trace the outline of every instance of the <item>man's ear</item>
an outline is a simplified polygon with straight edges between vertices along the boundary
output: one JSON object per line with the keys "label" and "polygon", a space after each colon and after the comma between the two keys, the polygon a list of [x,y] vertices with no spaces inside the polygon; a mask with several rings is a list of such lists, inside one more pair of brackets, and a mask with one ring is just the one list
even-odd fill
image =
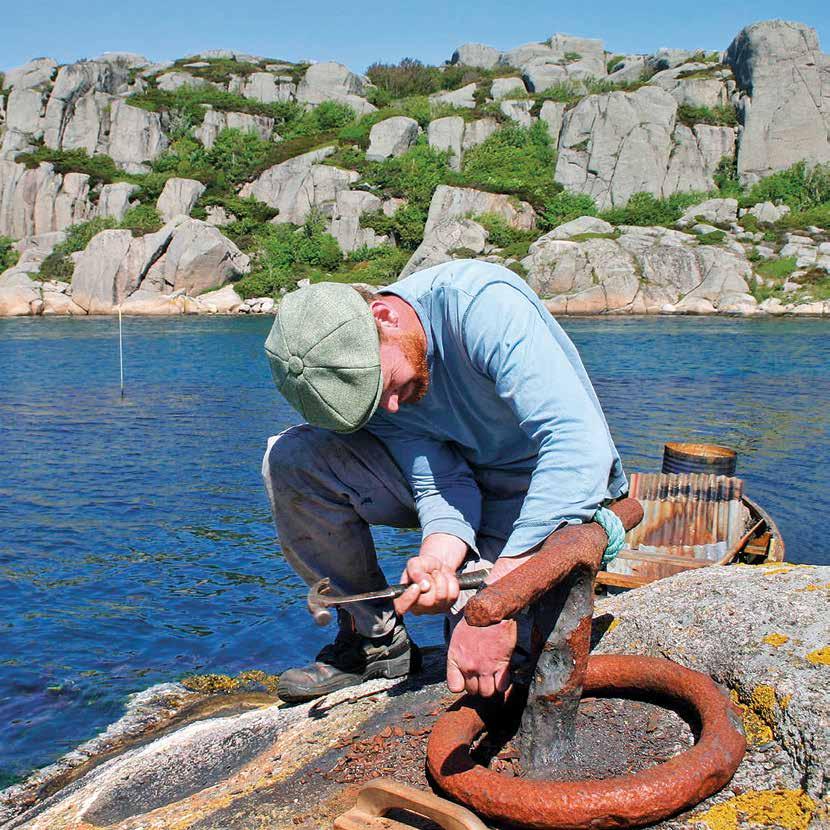
{"label": "man's ear", "polygon": [[382,299],[375,299],[370,305],[370,309],[375,319],[382,329],[397,329],[399,326],[399,317],[398,313],[392,306]]}

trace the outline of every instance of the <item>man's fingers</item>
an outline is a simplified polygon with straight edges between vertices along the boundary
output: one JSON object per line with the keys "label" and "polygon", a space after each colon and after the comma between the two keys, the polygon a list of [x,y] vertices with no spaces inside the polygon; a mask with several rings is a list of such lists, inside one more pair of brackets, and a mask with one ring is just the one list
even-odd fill
{"label": "man's fingers", "polygon": [[479,680],[478,676],[474,675],[470,675],[465,678],[465,687],[467,692],[472,695],[479,695]]}
{"label": "man's fingers", "polygon": [[506,692],[510,685],[510,677],[509,664],[508,663],[494,673],[495,690],[499,692]]}
{"label": "man's fingers", "polygon": [[478,692],[481,697],[492,697],[495,693],[495,684],[494,677],[490,675],[478,677]]}
{"label": "man's fingers", "polygon": [[465,687],[465,681],[464,677],[456,665],[452,662],[448,660],[447,669],[447,684],[450,691],[454,693],[460,693],[464,691]]}
{"label": "man's fingers", "polygon": [[398,597],[393,601],[393,605],[397,614],[402,615],[410,610],[417,603],[421,593],[421,587],[417,584],[413,584],[408,587],[405,592]]}

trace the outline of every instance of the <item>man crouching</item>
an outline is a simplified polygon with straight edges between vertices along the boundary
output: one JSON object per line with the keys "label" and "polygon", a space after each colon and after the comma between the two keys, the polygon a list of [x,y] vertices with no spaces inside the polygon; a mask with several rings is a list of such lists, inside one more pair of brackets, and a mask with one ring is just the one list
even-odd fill
{"label": "man crouching", "polygon": [[545,538],[565,524],[589,521],[602,504],[627,492],[627,481],[599,403],[574,345],[525,282],[505,267],[472,260],[456,260],[414,274],[367,297],[348,285],[321,282],[285,296],[265,345],[276,387],[307,422],[269,439],[262,470],[283,552],[294,569],[309,585],[328,576],[335,593],[350,594],[385,588],[369,527],[374,524],[423,529],[419,554],[408,561],[401,581],[412,586],[394,602],[356,603],[350,613],[338,609],[339,634],[310,665],[285,671],[279,681],[279,696],[288,701],[306,700],[376,677],[400,677],[420,668],[420,656],[401,619],[405,612],[449,615],[448,688],[488,697],[506,689],[517,637],[516,622],[508,619],[487,628],[470,628],[460,614],[467,597],[460,592],[456,572],[491,567],[487,583],[495,582],[534,555]]}

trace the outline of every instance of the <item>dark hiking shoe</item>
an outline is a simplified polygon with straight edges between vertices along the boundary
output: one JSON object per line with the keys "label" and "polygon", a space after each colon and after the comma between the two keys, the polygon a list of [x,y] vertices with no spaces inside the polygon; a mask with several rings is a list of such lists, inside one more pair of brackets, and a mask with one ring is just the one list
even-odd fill
{"label": "dark hiking shoe", "polygon": [[354,630],[352,618],[344,612],[338,611],[340,630],[334,642],[324,647],[317,656],[316,661],[305,667],[287,670],[281,674],[278,685],[278,696],[286,702],[303,702],[371,679],[384,678],[396,678],[415,673],[421,668],[421,656],[417,645],[409,639],[405,626],[399,619],[392,630],[385,636],[378,638],[365,637]]}

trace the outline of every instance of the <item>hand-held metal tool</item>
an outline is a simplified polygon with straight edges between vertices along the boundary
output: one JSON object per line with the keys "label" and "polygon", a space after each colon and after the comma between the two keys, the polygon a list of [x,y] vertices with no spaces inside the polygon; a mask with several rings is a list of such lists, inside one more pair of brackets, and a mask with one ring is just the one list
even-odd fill
{"label": "hand-held metal tool", "polygon": [[[317,625],[324,626],[328,624],[332,618],[330,607],[359,602],[388,599],[394,599],[402,595],[412,585],[408,584],[396,584],[380,590],[351,595],[339,596],[330,594],[330,581],[327,577],[315,583],[309,590],[307,601],[308,610]],[[477,589],[482,587],[489,571],[481,570],[467,573],[457,574],[458,582],[461,590]]]}

